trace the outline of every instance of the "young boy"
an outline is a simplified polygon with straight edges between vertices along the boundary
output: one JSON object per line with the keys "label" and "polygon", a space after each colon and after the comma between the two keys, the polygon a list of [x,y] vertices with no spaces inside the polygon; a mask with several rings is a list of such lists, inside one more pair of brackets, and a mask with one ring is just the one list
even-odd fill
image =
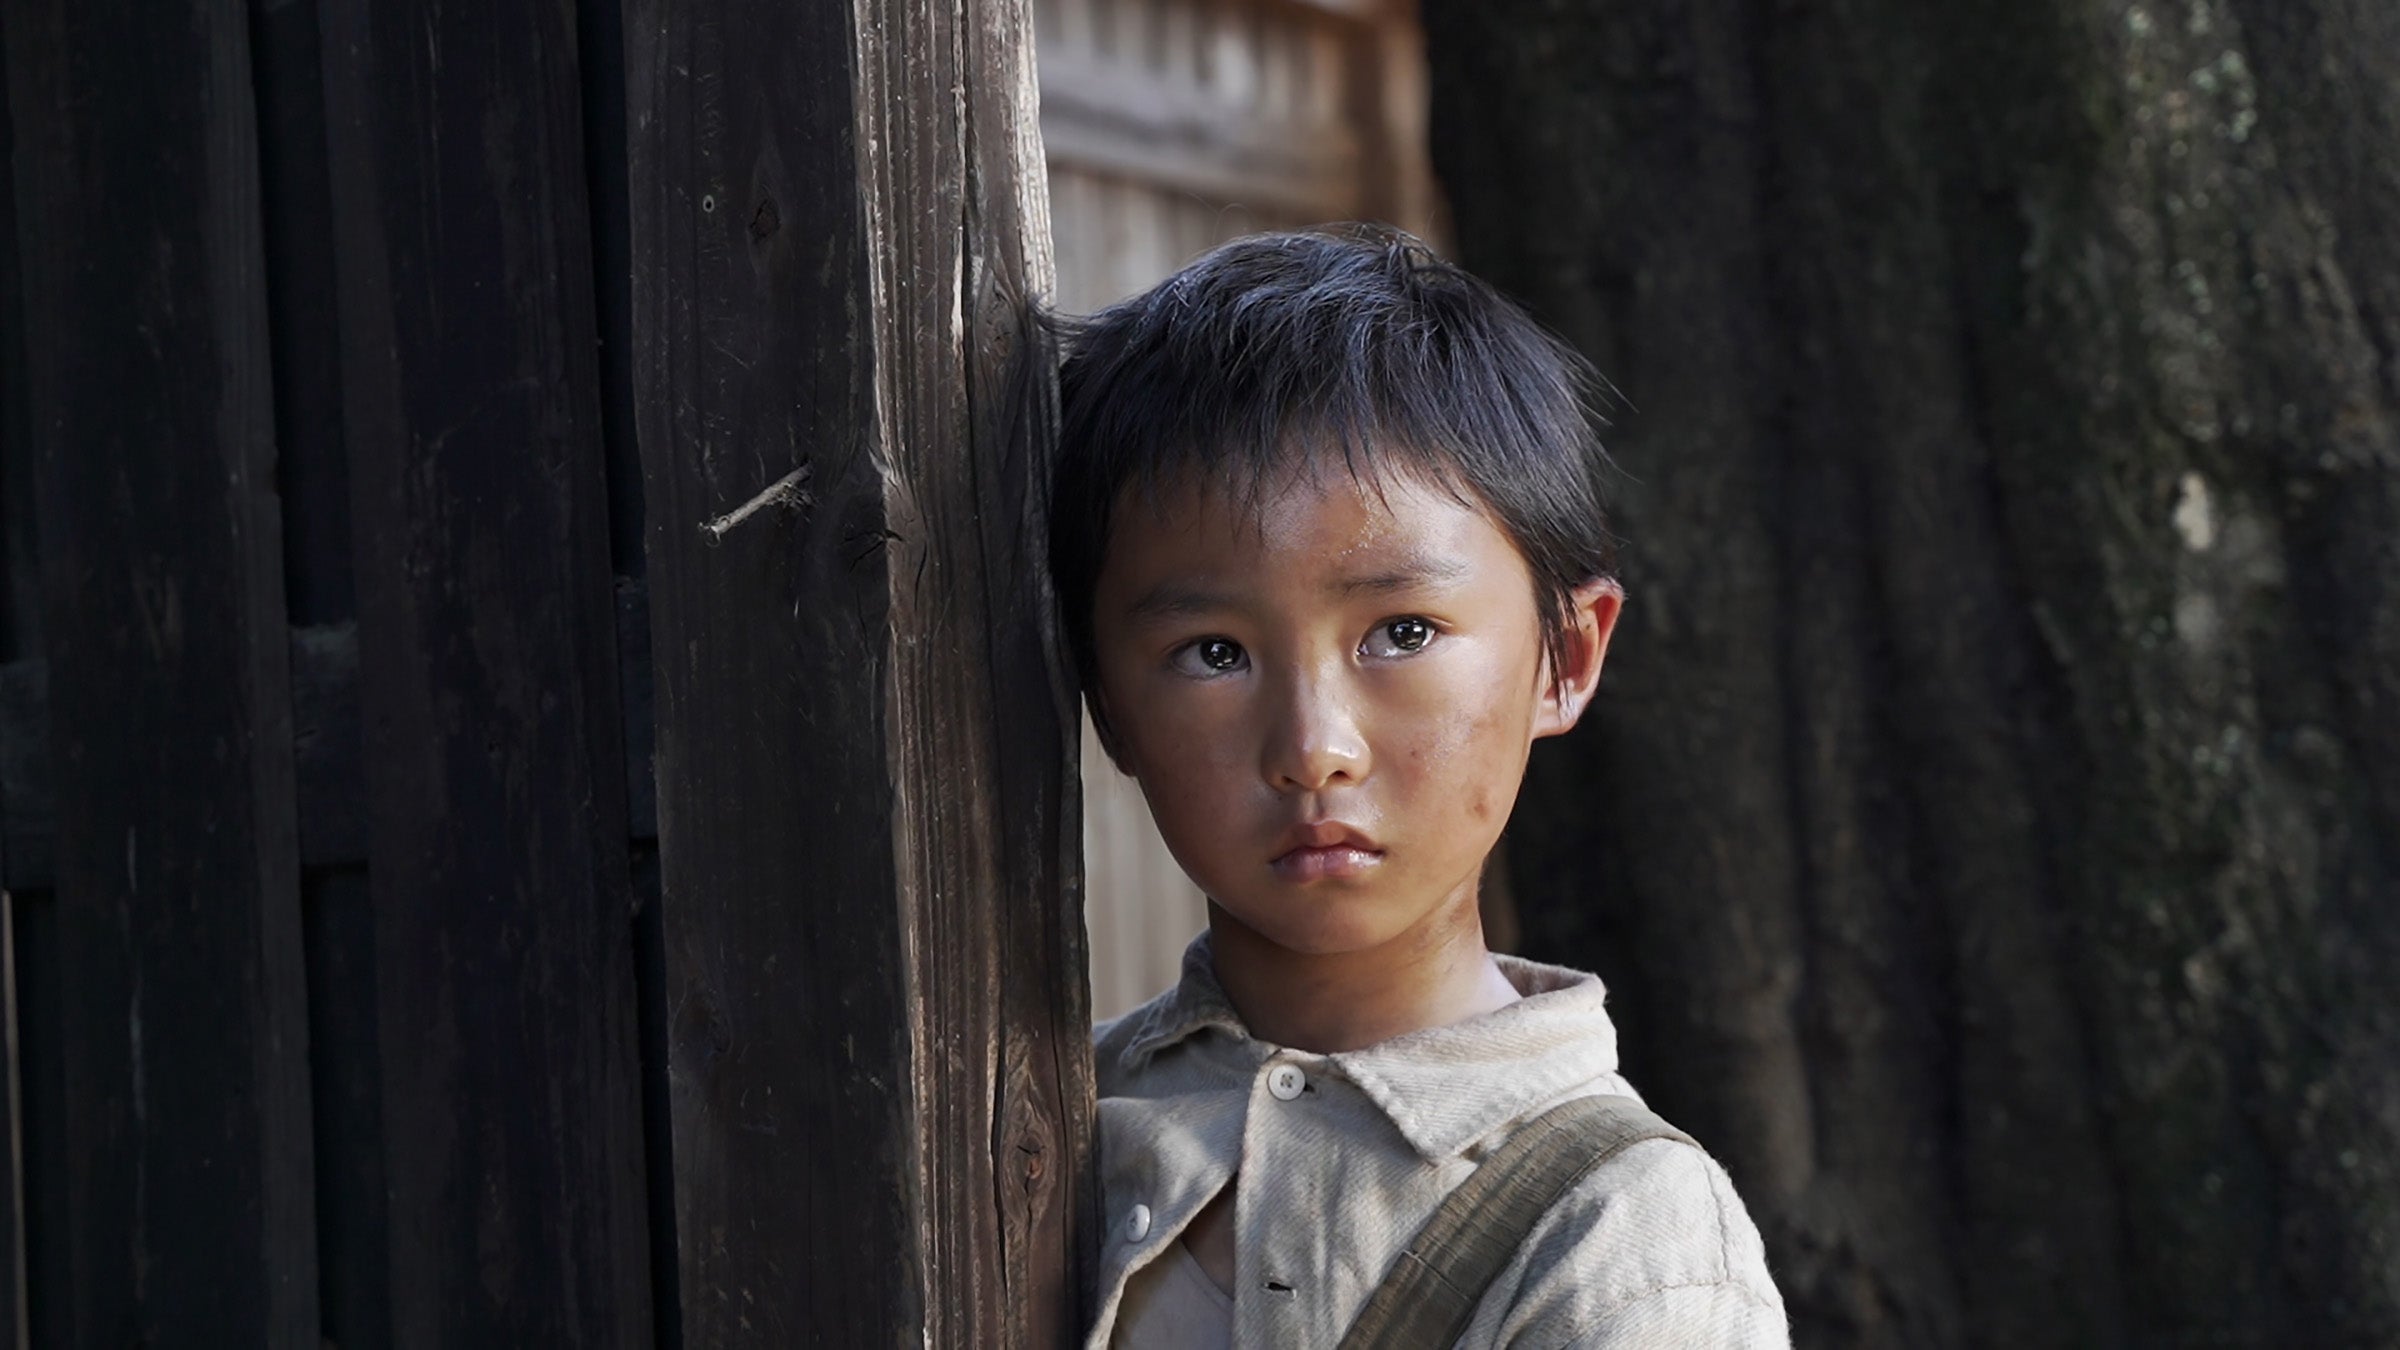
{"label": "young boy", "polygon": [[[1052,565],[1092,714],[1113,761],[1140,782],[1167,845],[1209,899],[1209,929],[1189,946],[1177,986],[1096,1033],[1106,1231],[1094,1347],[1335,1347],[1449,1193],[1532,1119],[1569,1098],[1630,1097],[1594,976],[1489,953],[1478,916],[1478,878],[1510,812],[1533,739],[1570,730],[1595,691],[1620,600],[1595,489],[1601,455],[1584,410],[1590,369],[1498,294],[1395,230],[1353,227],[1239,239],[1072,330],[1061,384],[1063,437],[1052,533]],[[1473,1303],[1459,1345],[1473,1347],[1785,1346],[1789,1333],[1755,1228],[1719,1165],[1681,1137],[1647,1137],[1608,1156],[1548,1206]]]}

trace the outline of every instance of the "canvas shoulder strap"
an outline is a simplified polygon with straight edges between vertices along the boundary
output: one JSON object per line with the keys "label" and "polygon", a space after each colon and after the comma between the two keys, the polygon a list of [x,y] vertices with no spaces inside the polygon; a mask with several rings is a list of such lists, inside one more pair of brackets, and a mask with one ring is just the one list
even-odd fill
{"label": "canvas shoulder strap", "polygon": [[1693,1140],[1626,1096],[1601,1095],[1569,1100],[1526,1123],[1449,1194],[1408,1245],[1342,1340],[1342,1350],[1449,1350],[1465,1330],[1486,1288],[1509,1262],[1542,1215],[1596,1167],[1634,1143],[1663,1137],[1691,1144]]}

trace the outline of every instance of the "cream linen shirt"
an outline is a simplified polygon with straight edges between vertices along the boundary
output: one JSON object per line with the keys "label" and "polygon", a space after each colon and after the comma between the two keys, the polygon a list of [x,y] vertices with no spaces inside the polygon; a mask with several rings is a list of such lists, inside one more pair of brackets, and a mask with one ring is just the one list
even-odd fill
{"label": "cream linen shirt", "polygon": [[[1446,1194],[1528,1117],[1569,1098],[1605,1093],[1636,1096],[1617,1070],[1615,1035],[1596,976],[1502,956],[1498,964],[1524,999],[1501,1009],[1350,1052],[1314,1055],[1251,1038],[1216,982],[1205,933],[1188,947],[1177,986],[1095,1032],[1105,1219],[1098,1316],[1087,1347],[1109,1350],[1129,1275],[1163,1253],[1237,1170],[1234,1346],[1334,1348],[1392,1262]],[[1617,1350],[1635,1347],[1789,1347],[1786,1317],[1755,1227],[1721,1167],[1700,1150],[1673,1140],[1634,1144],[1594,1170],[1544,1217],[1488,1290],[1458,1345],[1466,1350]]]}

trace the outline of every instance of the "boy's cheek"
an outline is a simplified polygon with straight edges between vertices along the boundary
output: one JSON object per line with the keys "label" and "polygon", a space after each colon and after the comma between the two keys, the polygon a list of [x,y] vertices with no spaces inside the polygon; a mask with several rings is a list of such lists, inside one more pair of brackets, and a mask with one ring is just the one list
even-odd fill
{"label": "boy's cheek", "polygon": [[1190,836],[1196,832],[1223,833],[1250,809],[1244,774],[1230,736],[1193,717],[1178,721],[1147,722],[1120,737],[1126,751],[1120,765],[1137,779],[1163,832]]}
{"label": "boy's cheek", "polygon": [[1145,781],[1145,786],[1170,786],[1225,773],[1233,739],[1230,729],[1219,726],[1197,708],[1162,714],[1157,708],[1147,708],[1130,725],[1119,727],[1120,743],[1125,747],[1128,770]]}

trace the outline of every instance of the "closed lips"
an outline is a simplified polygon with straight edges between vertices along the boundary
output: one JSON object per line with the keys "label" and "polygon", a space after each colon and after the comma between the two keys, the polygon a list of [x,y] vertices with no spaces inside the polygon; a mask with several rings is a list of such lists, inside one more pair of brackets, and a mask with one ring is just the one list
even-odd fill
{"label": "closed lips", "polygon": [[1373,839],[1362,831],[1339,821],[1328,821],[1301,825],[1286,833],[1280,841],[1278,859],[1298,852],[1316,850],[1350,849],[1372,853],[1381,851]]}

